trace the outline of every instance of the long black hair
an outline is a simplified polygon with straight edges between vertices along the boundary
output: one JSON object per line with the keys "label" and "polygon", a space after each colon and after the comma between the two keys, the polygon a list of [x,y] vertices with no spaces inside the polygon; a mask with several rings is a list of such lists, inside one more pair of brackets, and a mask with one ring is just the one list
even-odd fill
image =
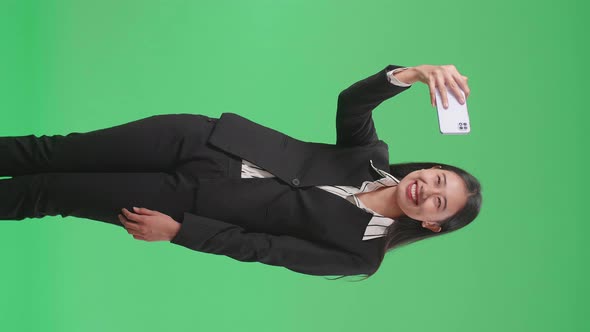
{"label": "long black hair", "polygon": [[[459,175],[465,184],[468,192],[468,197],[467,202],[463,208],[454,215],[441,222],[441,232],[434,232],[421,226],[421,221],[404,216],[395,219],[395,221],[387,230],[383,255],[380,259],[381,263],[386,253],[392,250],[416,241],[448,233],[461,228],[472,222],[478,214],[482,205],[481,185],[476,178],[461,168],[441,163],[423,162],[412,163],[391,164],[389,168],[389,173],[401,181],[402,178],[414,171],[436,167],[445,170],[451,171]],[[365,275],[364,280],[376,273],[373,273]],[[346,276],[341,276],[330,280],[339,279]]]}

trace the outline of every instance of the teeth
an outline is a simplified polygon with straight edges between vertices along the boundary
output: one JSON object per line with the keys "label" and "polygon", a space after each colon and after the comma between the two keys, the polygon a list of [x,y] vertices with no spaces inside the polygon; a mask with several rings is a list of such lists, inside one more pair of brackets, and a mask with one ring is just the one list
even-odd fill
{"label": "teeth", "polygon": [[416,189],[417,185],[415,184],[413,184],[411,188],[411,193],[412,199],[413,199],[415,203],[416,201]]}

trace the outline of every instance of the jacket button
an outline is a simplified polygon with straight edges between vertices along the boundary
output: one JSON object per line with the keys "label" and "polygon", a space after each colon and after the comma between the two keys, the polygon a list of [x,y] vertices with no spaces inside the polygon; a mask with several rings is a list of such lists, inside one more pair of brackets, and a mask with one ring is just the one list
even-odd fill
{"label": "jacket button", "polygon": [[207,118],[208,123],[209,122],[212,122],[214,120],[211,118]]}
{"label": "jacket button", "polygon": [[295,178],[293,179],[292,180],[292,184],[296,186],[298,186],[300,183],[299,179]]}

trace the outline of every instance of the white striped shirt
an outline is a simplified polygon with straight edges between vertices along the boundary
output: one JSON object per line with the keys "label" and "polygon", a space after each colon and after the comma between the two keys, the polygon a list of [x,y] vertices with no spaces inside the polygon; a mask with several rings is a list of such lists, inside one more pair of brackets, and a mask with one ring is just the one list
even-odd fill
{"label": "white striped shirt", "polygon": [[[373,191],[384,186],[396,186],[400,181],[390,174],[373,166],[372,160],[370,160],[371,167],[383,177],[374,181],[367,181],[363,182],[360,188],[355,186],[344,186],[334,185],[316,186],[319,188],[343,198],[360,208],[374,215],[373,216],[366,229],[362,240],[368,240],[380,237],[385,236],[387,229],[395,220],[384,216],[370,209],[363,204],[361,200],[356,197],[356,194]],[[242,160],[241,178],[263,178],[274,177],[273,174],[246,160]],[[387,72],[387,76],[391,84],[406,87],[411,84],[402,83],[393,76],[394,73],[408,68],[404,67]]]}

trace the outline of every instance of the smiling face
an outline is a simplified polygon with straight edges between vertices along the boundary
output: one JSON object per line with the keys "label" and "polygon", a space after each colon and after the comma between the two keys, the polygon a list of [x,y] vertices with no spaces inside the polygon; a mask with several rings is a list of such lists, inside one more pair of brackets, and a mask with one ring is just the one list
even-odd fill
{"label": "smiling face", "polygon": [[468,192],[464,182],[461,177],[454,172],[437,168],[432,168],[415,171],[404,177],[398,185],[396,196],[400,208],[406,216],[416,220],[422,221],[422,226],[430,229],[436,232],[440,231],[440,222],[454,215],[464,207],[467,201]]}

